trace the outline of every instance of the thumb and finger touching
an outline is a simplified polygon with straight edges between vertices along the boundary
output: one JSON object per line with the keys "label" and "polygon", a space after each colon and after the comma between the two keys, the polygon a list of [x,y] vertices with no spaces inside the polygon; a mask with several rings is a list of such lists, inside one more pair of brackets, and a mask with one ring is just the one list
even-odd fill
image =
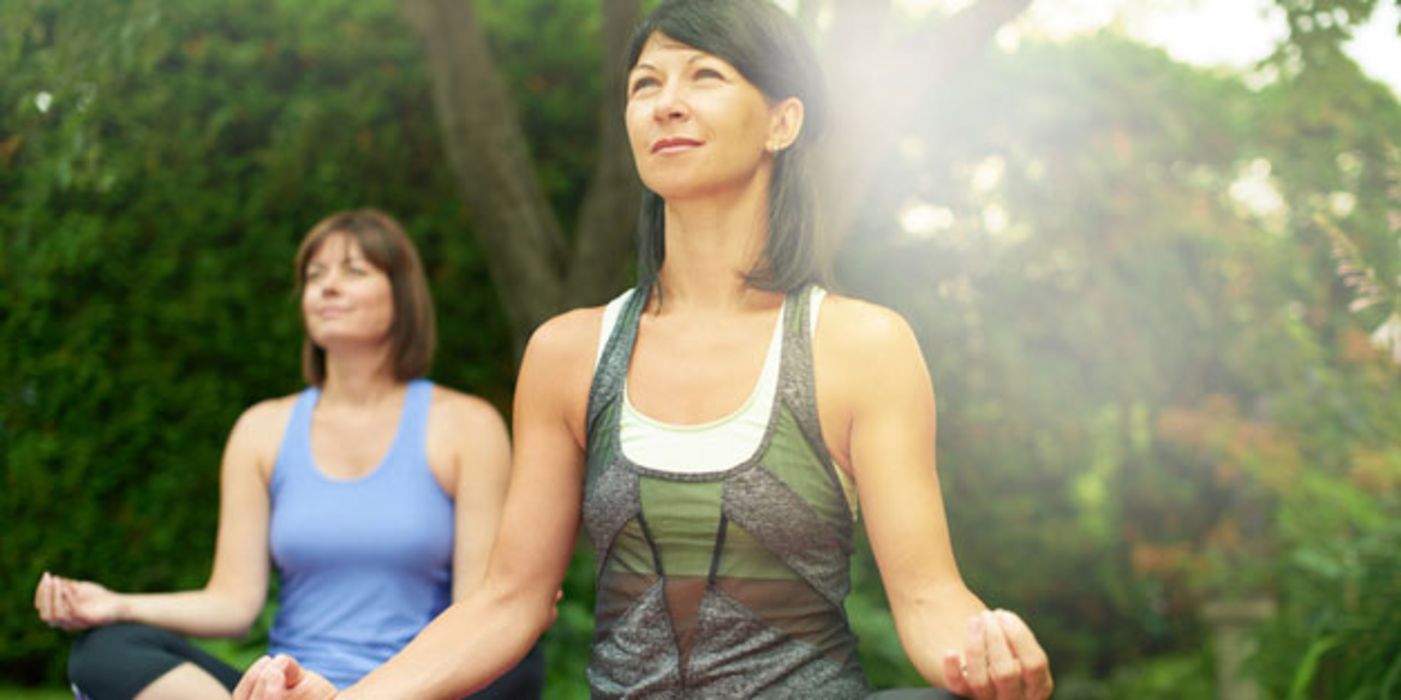
{"label": "thumb and finger touching", "polygon": [[943,669],[947,689],[954,694],[984,700],[1044,700],[1050,696],[1052,683],[1046,656],[1028,626],[1016,614],[1003,610],[981,612],[969,618],[966,641],[962,650],[947,649],[943,658]]}
{"label": "thumb and finger touching", "polygon": [[999,611],[998,618],[1007,640],[1008,645],[1019,662],[1021,669],[1021,678],[1026,690],[1026,696],[1030,698],[1049,698],[1053,685],[1048,659],[1031,630],[1020,617],[1009,611]]}

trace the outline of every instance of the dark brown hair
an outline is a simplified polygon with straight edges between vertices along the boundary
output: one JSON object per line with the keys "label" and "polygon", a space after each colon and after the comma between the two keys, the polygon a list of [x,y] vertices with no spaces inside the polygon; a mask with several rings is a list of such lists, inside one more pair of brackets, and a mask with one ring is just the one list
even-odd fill
{"label": "dark brown hair", "polygon": [[[436,324],[433,303],[421,262],[414,245],[398,222],[388,215],[373,208],[333,213],[314,225],[300,244],[295,260],[296,289],[299,299],[305,287],[307,265],[318,249],[332,235],[343,234],[358,244],[368,262],[388,276],[392,292],[393,318],[389,332],[391,345],[390,356],[391,370],[396,381],[405,381],[424,376],[430,368],[436,345]],[[325,350],[314,343],[309,334],[305,334],[302,351],[302,375],[308,384],[318,386],[324,384],[326,373]]]}
{"label": "dark brown hair", "polygon": [[[794,96],[804,103],[803,127],[796,141],[775,156],[769,195],[768,236],[758,267],[746,273],[747,284],[763,290],[793,292],[810,283],[830,284],[830,271],[818,229],[813,169],[814,143],[824,130],[827,114],[826,86],[817,58],[796,21],[769,0],[663,0],[634,31],[627,55],[627,70],[634,68],[647,40],[656,32],[729,62],[770,100],[777,101]],[[644,186],[638,226],[639,288],[648,289],[655,283],[665,258],[664,199]]]}

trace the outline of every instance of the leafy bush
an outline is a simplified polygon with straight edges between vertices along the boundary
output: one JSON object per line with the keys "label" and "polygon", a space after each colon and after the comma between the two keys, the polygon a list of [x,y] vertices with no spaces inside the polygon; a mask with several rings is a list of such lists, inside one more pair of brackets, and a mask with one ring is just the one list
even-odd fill
{"label": "leafy bush", "polygon": [[164,590],[202,585],[213,553],[220,448],[238,413],[256,400],[299,390],[299,328],[290,267],[296,244],[311,224],[332,210],[373,205],[400,216],[421,247],[443,322],[436,379],[508,404],[512,360],[508,336],[445,164],[441,162],[416,38],[400,25],[390,3],[138,2],[97,3],[78,13],[59,2],[5,3],[0,15],[0,220],[0,365],[0,454],[4,455],[0,508],[6,531],[0,553],[0,584],[7,612],[0,620],[0,676],[27,683],[60,676],[66,638],[38,624],[29,601],[41,570],[97,579],[119,590]]}

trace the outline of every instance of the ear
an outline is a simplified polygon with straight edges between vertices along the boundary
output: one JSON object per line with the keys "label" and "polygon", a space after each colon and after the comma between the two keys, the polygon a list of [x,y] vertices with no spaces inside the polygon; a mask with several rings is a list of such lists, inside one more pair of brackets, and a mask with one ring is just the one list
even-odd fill
{"label": "ear", "polygon": [[765,149],[774,155],[792,145],[800,135],[804,118],[804,104],[796,97],[788,97],[774,104],[770,109],[769,133]]}

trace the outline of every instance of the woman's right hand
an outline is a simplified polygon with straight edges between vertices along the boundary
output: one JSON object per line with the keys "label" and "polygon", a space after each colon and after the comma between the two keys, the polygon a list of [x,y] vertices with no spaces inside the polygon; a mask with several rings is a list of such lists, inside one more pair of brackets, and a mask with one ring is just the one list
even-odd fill
{"label": "woman's right hand", "polygon": [[35,606],[41,619],[49,626],[73,631],[111,624],[119,620],[122,603],[119,595],[96,583],[62,578],[45,572],[41,577],[35,592]]}

